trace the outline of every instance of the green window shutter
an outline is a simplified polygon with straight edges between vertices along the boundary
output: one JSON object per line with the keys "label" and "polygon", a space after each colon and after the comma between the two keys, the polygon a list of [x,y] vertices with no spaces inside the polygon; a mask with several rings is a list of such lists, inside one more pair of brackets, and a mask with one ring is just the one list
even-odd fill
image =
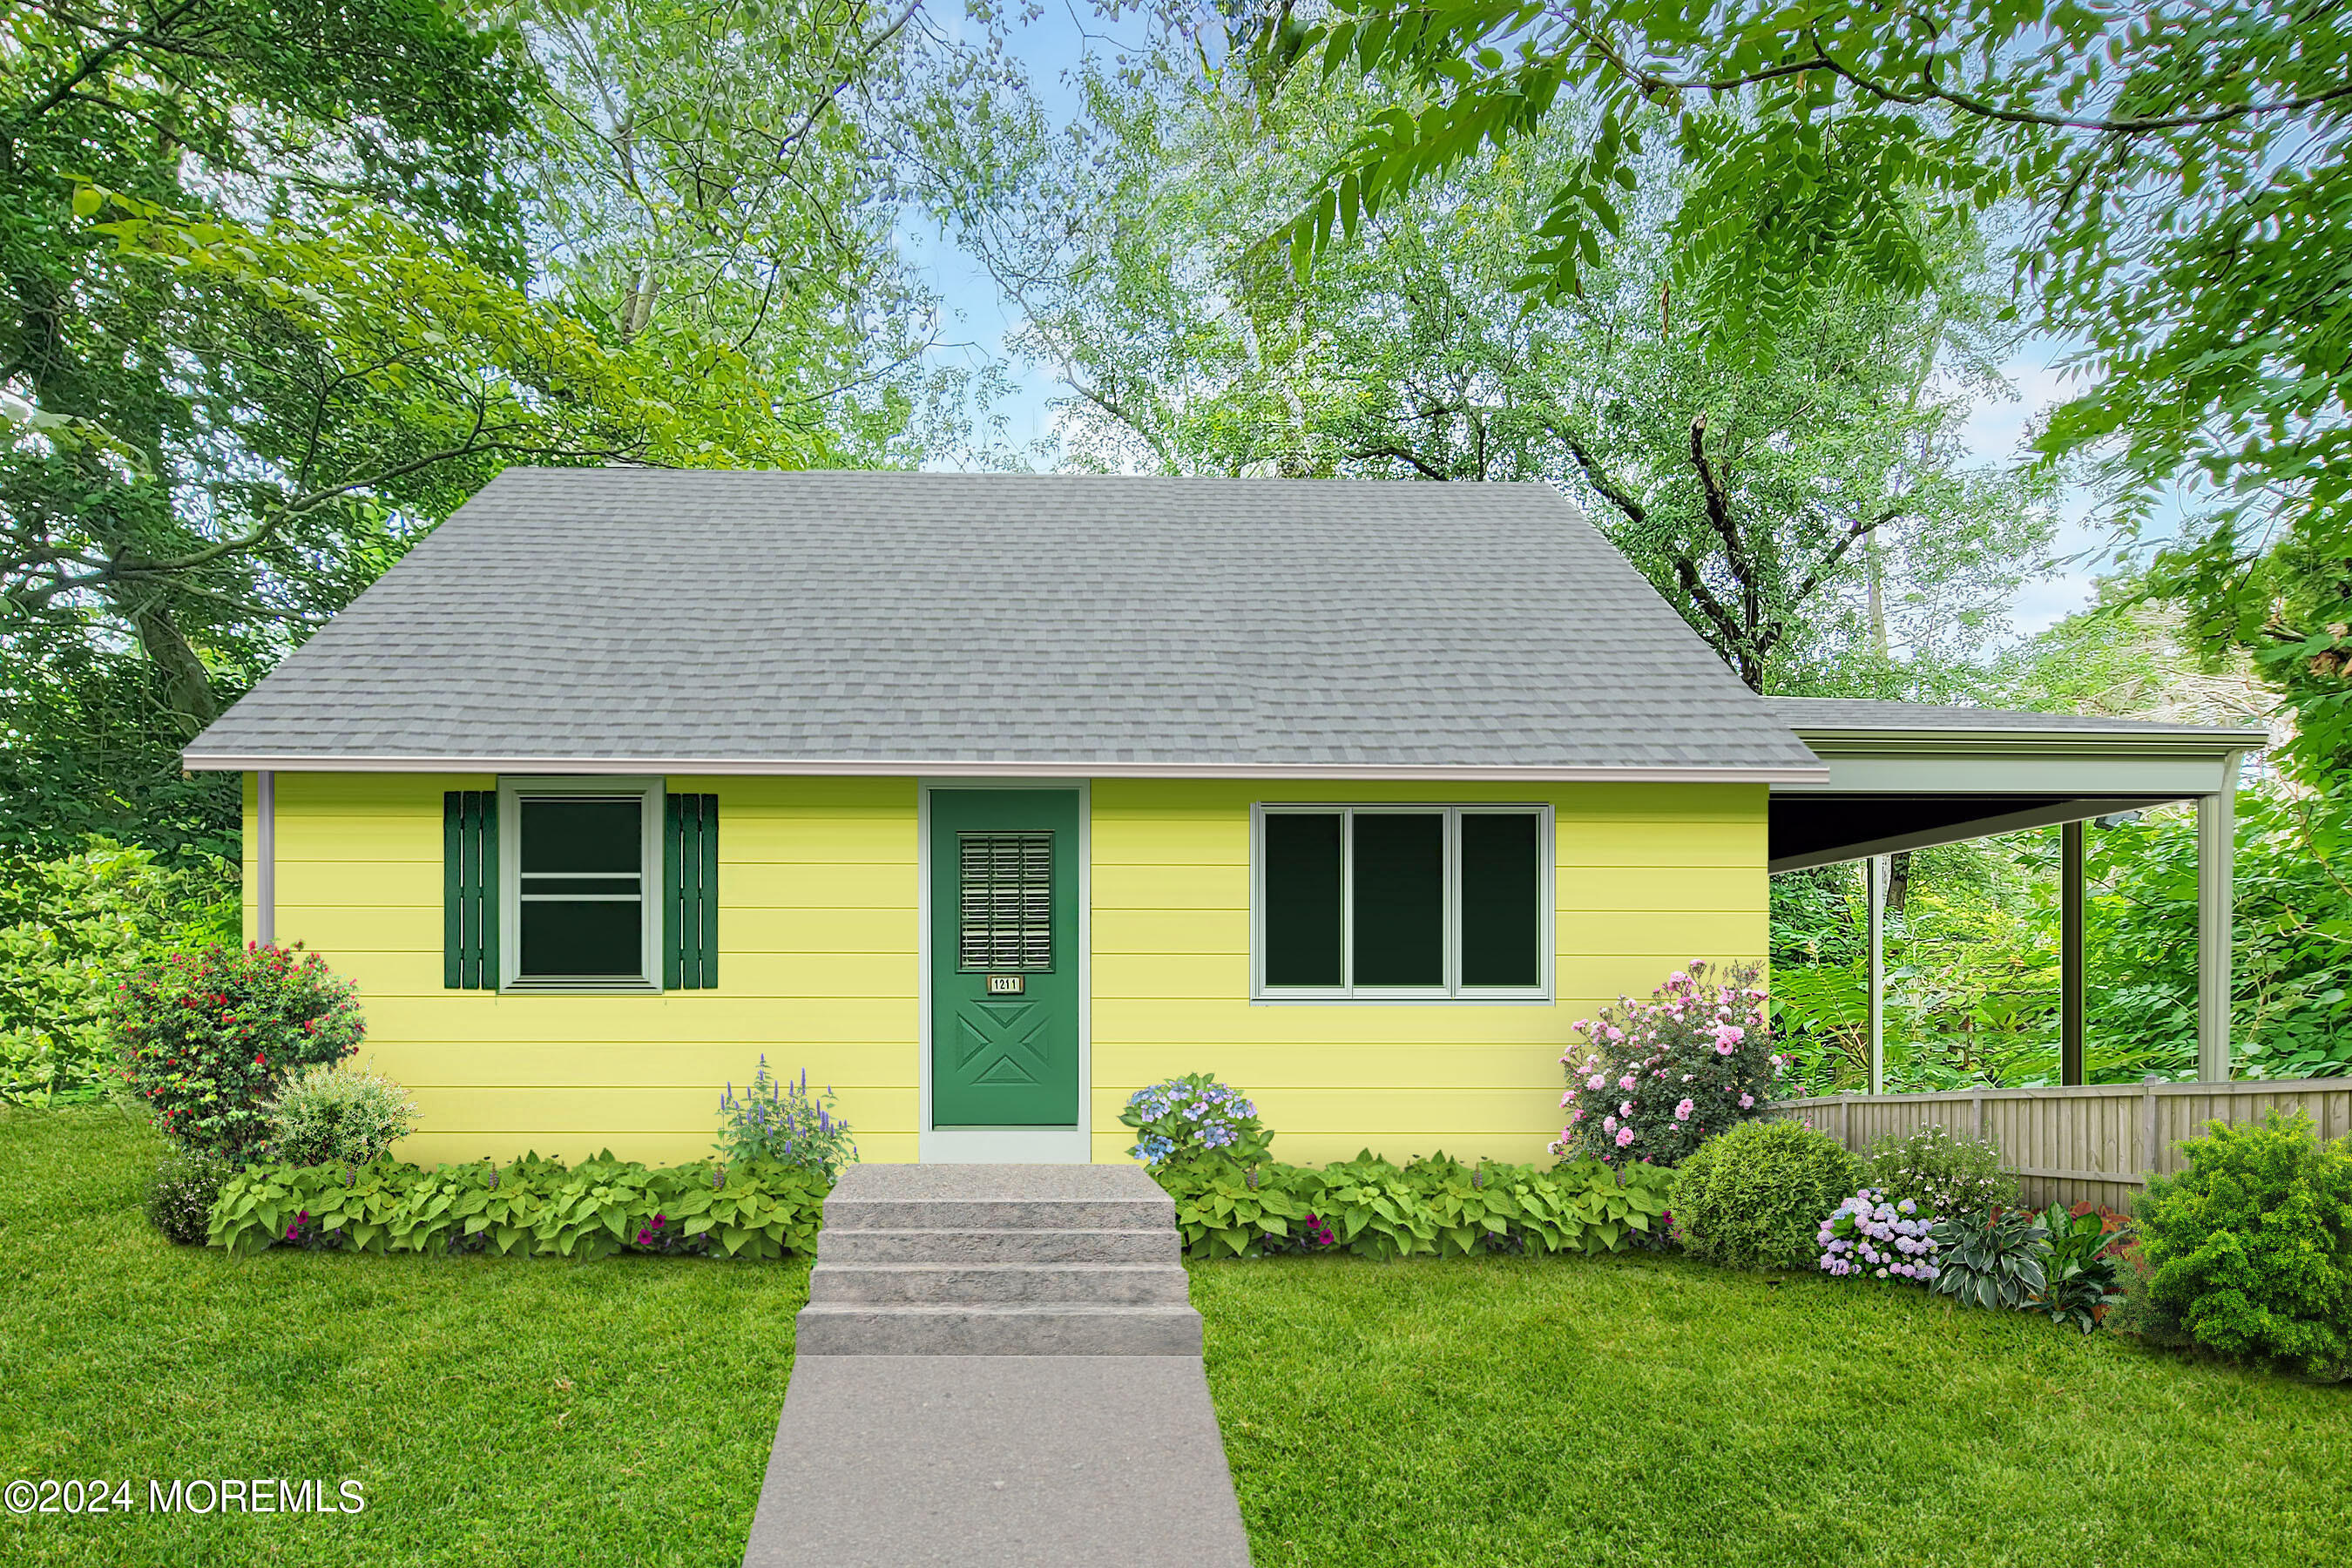
{"label": "green window shutter", "polygon": [[499,981],[498,934],[498,799],[494,791],[453,791],[445,793],[445,989],[497,990]]}
{"label": "green window shutter", "polygon": [[709,989],[718,985],[718,942],[717,939],[719,797],[715,795],[666,795],[664,845],[664,985],[666,989]]}

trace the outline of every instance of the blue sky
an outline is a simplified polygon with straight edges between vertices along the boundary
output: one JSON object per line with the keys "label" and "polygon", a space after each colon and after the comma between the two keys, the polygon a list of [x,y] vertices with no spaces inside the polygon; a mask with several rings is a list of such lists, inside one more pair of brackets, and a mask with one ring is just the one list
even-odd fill
{"label": "blue sky", "polygon": [[[1018,319],[982,267],[934,226],[911,225],[900,234],[902,246],[943,301],[946,313],[940,361],[976,366],[992,359],[1002,366],[1013,389],[992,411],[1005,421],[1004,438],[1024,447],[1053,436],[1052,401],[1066,390],[1050,372],[1017,362],[1004,345]],[[1089,49],[1116,49],[1117,25],[1105,24],[1089,1],[1049,0],[1042,16],[1028,24],[1013,18],[1012,46],[1048,112],[1066,116],[1077,107],[1067,78]],[[1981,403],[1966,430],[1972,451],[1987,461],[2012,461],[2032,420],[2069,395],[2069,380],[2058,367],[2067,345],[2037,339],[2022,347],[2006,369],[2018,398]],[[2012,605],[2013,626],[2020,636],[2038,631],[2086,605],[2094,575],[2078,564],[2026,584]],[[2063,499],[2055,557],[2081,556],[2102,542],[2103,532],[2092,524],[2089,496],[2071,491]]]}

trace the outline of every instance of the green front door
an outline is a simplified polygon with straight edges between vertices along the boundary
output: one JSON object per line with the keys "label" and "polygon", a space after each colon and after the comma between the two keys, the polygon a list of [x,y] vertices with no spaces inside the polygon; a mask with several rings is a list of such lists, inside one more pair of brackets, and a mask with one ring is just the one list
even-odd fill
{"label": "green front door", "polygon": [[930,796],[932,1125],[939,1128],[1076,1127],[1078,1109],[1080,994],[1077,942],[1079,795],[1076,790],[938,789]]}

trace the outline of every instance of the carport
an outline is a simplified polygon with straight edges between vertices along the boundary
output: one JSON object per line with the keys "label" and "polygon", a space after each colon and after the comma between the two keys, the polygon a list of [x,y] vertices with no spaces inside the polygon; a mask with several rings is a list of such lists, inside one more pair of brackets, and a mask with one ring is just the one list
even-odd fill
{"label": "carport", "polygon": [[2242,756],[2268,743],[2266,731],[1861,700],[1780,697],[1766,699],[1830,770],[1824,781],[1771,784],[1769,867],[1774,873],[1858,860],[1867,861],[1871,1093],[1882,1092],[1884,1071],[1884,921],[1889,858],[1897,852],[2062,824],[2062,1083],[2084,1082],[2084,1005],[2083,824],[2093,819],[2185,799],[2197,802],[2199,857],[2199,1061],[2200,1080],[2229,1079],[2233,803]]}

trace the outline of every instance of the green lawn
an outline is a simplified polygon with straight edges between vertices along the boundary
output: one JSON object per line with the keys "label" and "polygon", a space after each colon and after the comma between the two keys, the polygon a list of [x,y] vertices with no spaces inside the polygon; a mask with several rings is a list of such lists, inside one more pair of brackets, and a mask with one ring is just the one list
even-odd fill
{"label": "green lawn", "polygon": [[[2033,1318],[1952,1312],[1917,1294],[1799,1277],[1779,1283],[1644,1255],[1616,1259],[1373,1265],[1339,1258],[1196,1266],[1192,1276],[1230,1458],[1259,1564],[1748,1563],[2298,1564],[2352,1560],[2352,1394],[2078,1337]],[[0,1112],[0,1476],[145,1479],[275,1474],[363,1481],[367,1511],[334,1517],[5,1518],[0,1561],[49,1563],[736,1563],[789,1370],[806,1267],[622,1258],[592,1264],[272,1253],[244,1260],[163,1243],[140,1214],[140,1188],[158,1145],[118,1111]]]}
{"label": "green lawn", "polygon": [[791,1365],[793,1316],[804,1300],[807,1266],[625,1257],[588,1263],[271,1252],[245,1259],[164,1242],[141,1212],[144,1176],[161,1145],[116,1110],[0,1113],[0,1477],[131,1478],[143,1504],[146,1479],[239,1476],[354,1478],[364,1482],[365,1511],[338,1516],[5,1518],[0,1521],[0,1562],[48,1563],[564,1564],[739,1563]]}
{"label": "green lawn", "polygon": [[2075,1334],[2035,1317],[1953,1310],[1918,1292],[1798,1276],[1779,1281],[1641,1253],[1613,1259],[1391,1264],[1307,1258],[1196,1266],[1192,1295],[1206,1319],[1209,1373],[1258,1568],[1292,1564],[1792,1564],[2245,1565],[2352,1563],[2352,1386],[2317,1387]]}

